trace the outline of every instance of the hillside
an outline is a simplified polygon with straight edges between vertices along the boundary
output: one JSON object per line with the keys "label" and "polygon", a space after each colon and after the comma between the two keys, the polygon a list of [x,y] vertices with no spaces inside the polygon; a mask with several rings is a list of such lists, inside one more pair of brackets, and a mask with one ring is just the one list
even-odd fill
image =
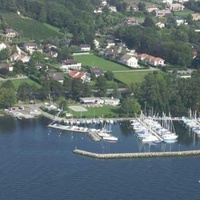
{"label": "hillside", "polygon": [[63,34],[58,31],[60,30],[50,25],[45,24],[35,20],[28,18],[23,18],[14,13],[5,12],[0,14],[2,17],[4,22],[8,28],[12,28],[18,32],[21,36],[22,37],[24,37],[32,39],[43,39],[53,37],[59,37],[59,38],[63,37]]}

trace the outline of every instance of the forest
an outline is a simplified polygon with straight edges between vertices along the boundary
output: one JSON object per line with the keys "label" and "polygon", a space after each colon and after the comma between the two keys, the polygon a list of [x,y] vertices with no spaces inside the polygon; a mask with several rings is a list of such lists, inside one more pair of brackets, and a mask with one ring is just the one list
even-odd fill
{"label": "forest", "polygon": [[1,10],[5,11],[14,12],[16,13],[18,11],[25,16],[32,18],[41,22],[45,22],[59,28],[64,32],[68,32],[72,34],[77,41],[77,42],[84,43],[92,44],[94,38],[95,32],[95,24],[93,18],[93,12],[95,5],[99,4],[100,0],[56,0],[58,1],[50,0],[8,0],[10,1],[4,0],[0,0]]}

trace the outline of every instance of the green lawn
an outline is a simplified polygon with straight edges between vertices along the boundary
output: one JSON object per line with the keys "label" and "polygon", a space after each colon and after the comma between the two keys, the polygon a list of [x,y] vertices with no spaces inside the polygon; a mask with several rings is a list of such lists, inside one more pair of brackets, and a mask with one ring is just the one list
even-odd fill
{"label": "green lawn", "polygon": [[118,72],[114,73],[114,75],[115,79],[116,79],[128,85],[130,85],[132,83],[136,83],[141,82],[143,81],[145,76],[149,73],[153,73],[152,72],[146,71],[134,71],[136,72],[132,71],[134,72]]}
{"label": "green lawn", "polygon": [[102,107],[87,107],[85,108],[89,111],[81,112],[76,112],[70,109],[69,110],[70,113],[76,118],[98,118],[102,117],[106,118],[106,117],[110,118],[119,116],[118,115],[117,112],[118,112],[119,106],[113,106],[105,105]]}
{"label": "green lawn", "polygon": [[188,9],[184,9],[183,11],[175,11],[174,14],[175,16],[184,17],[185,18],[190,14],[194,13],[194,12]]}
{"label": "green lawn", "polygon": [[119,71],[130,70],[130,68],[124,66],[108,60],[106,60],[100,57],[90,54],[88,55],[78,55],[74,56],[74,59],[77,61],[81,62],[83,65],[93,67],[99,67],[106,71]]}
{"label": "green lawn", "polygon": [[22,18],[18,16],[19,15],[12,13],[8,13],[4,12],[0,14],[3,18],[9,27],[12,28],[18,32],[21,36],[22,37],[26,37],[30,39],[45,39],[51,37],[56,37],[56,36],[60,38],[63,37],[63,34],[58,31],[58,29],[50,25],[44,24],[35,20],[27,18]]}
{"label": "green lawn", "polygon": [[[25,79],[19,79],[11,80],[16,89],[18,89],[19,85],[23,82],[25,82],[31,85],[35,84],[36,86],[36,87],[40,88],[42,86],[32,80],[27,78]],[[1,81],[0,84],[2,83]]]}

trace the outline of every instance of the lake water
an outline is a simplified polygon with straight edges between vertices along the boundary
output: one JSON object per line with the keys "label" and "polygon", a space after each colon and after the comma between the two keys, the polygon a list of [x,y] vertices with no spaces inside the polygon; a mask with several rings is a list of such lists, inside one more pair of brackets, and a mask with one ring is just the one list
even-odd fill
{"label": "lake water", "polygon": [[165,158],[151,158],[116,160],[101,160],[84,157],[72,153],[74,148],[78,148],[95,152],[122,152],[165,151],[193,149],[200,149],[200,145],[199,141],[193,134],[186,131],[184,127],[180,125],[176,125],[176,129],[179,136],[178,142],[174,144],[167,144],[163,143],[155,145],[151,144],[142,145],[136,138],[126,123],[118,124],[112,126],[113,134],[119,137],[119,141],[115,143],[93,142],[90,138],[83,134],[74,134],[47,128],[49,121],[45,119],[22,120],[18,120],[10,118],[0,118],[0,174],[0,200],[7,200],[92,200],[115,200],[130,199],[138,200],[142,199],[155,200],[200,200],[200,156]]}

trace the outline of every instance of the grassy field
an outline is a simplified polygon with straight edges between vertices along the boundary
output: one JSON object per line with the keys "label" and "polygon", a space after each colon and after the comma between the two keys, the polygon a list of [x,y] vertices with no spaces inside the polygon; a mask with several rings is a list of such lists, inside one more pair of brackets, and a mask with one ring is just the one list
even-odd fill
{"label": "grassy field", "polygon": [[130,70],[130,68],[124,66],[108,60],[106,60],[97,56],[90,54],[88,55],[78,55],[74,56],[74,58],[75,60],[80,62],[84,65],[87,66],[85,65],[92,67],[99,67],[106,71],[119,71]]}
{"label": "grassy field", "polygon": [[59,30],[54,27],[50,25],[44,24],[35,20],[26,18],[22,18],[17,15],[18,14],[10,13],[1,13],[1,15],[7,24],[9,28],[12,28],[18,32],[23,37],[27,37],[31,39],[45,39],[51,37],[56,37],[56,36],[60,38],[63,37],[63,34],[59,32]]}
{"label": "grassy field", "polygon": [[70,113],[76,118],[95,118],[104,117],[104,118],[108,117],[109,118],[116,117],[119,115],[117,114],[119,107],[117,106],[111,106],[105,105],[102,107],[87,107],[85,108],[89,111],[81,112],[76,112],[70,109],[69,110]]}
{"label": "grassy field", "polygon": [[194,12],[188,9],[184,9],[183,11],[176,11],[175,10],[174,15],[177,16],[185,18],[190,14],[194,13]]}
{"label": "grassy field", "polygon": [[[40,88],[42,86],[32,80],[27,78],[24,79],[19,79],[11,80],[13,84],[15,87],[15,89],[18,89],[19,85],[23,82],[25,82],[31,85],[35,84],[36,86],[36,87]],[[1,80],[0,85],[1,87],[2,82]]]}
{"label": "grassy field", "polygon": [[132,71],[134,72],[123,72],[117,73],[119,72],[114,73],[114,75],[115,79],[116,79],[128,85],[130,85],[132,83],[136,83],[141,82],[143,81],[145,76],[149,73],[153,73],[152,72],[144,71],[134,71],[136,72]]}

